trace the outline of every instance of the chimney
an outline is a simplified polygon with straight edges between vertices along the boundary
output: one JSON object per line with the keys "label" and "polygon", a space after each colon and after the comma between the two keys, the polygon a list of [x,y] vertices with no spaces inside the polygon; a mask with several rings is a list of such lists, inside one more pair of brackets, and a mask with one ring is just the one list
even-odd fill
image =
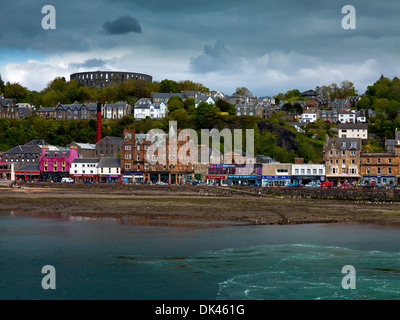
{"label": "chimney", "polygon": [[295,158],[295,164],[304,164],[304,158]]}
{"label": "chimney", "polygon": [[97,126],[96,143],[100,141],[102,139],[101,124],[101,104],[99,101],[97,104]]}

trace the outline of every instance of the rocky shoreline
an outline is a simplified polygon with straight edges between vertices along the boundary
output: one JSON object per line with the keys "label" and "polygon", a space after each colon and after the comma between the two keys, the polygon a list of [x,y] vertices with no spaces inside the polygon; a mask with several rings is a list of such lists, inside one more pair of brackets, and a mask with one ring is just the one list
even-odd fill
{"label": "rocky shoreline", "polygon": [[400,203],[392,197],[379,197],[374,199],[369,196],[362,197],[358,196],[344,200],[333,195],[331,198],[321,199],[288,193],[268,194],[249,189],[239,190],[227,188],[213,188],[146,186],[137,186],[114,188],[98,186],[72,185],[65,186],[60,184],[50,186],[26,185],[21,188],[0,188],[0,212],[12,212],[16,214],[31,214],[45,216],[91,219],[116,219],[126,224],[195,227],[219,227],[237,225],[297,224],[312,223],[373,223],[387,225],[400,225]]}

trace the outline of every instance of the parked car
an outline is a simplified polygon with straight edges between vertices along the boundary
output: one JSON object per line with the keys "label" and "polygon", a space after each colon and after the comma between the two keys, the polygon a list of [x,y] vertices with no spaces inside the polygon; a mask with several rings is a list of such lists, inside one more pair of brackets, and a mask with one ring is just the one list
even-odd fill
{"label": "parked car", "polygon": [[343,183],[339,186],[342,188],[351,188],[352,187],[351,184],[347,183]]}
{"label": "parked car", "polygon": [[370,182],[365,184],[364,183],[363,188],[369,189],[367,188],[376,188],[376,183],[374,182]]}
{"label": "parked car", "polygon": [[333,186],[333,182],[324,181],[326,182],[322,182],[320,185],[321,187],[325,187],[332,188]]}
{"label": "parked car", "polygon": [[74,180],[71,178],[64,177],[63,179],[62,177],[61,183],[74,183]]}
{"label": "parked car", "polygon": [[306,187],[317,188],[321,186],[317,183],[315,182],[311,182],[304,185],[304,187]]}
{"label": "parked car", "polygon": [[167,185],[169,184],[162,181],[158,181],[157,183],[156,181],[156,185]]}
{"label": "parked car", "polygon": [[301,187],[302,185],[298,183],[291,183],[286,186],[290,187]]}
{"label": "parked car", "polygon": [[84,183],[88,184],[92,184],[93,182],[89,180],[85,180]]}

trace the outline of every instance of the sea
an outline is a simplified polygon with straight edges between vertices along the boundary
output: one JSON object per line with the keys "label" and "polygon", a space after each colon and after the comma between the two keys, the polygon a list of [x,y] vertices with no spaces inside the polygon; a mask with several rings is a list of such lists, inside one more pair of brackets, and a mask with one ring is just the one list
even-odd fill
{"label": "sea", "polygon": [[[205,228],[137,225],[129,223],[127,219],[82,217],[63,215],[18,214],[9,212],[0,214],[0,299],[23,300],[99,300],[316,300],[387,300],[400,298],[400,228],[396,227],[364,224],[325,224],[233,226]],[[44,265],[54,267],[53,279],[55,288],[45,289],[42,281],[50,274],[43,270]],[[350,266],[353,271],[346,271],[345,266]]]}

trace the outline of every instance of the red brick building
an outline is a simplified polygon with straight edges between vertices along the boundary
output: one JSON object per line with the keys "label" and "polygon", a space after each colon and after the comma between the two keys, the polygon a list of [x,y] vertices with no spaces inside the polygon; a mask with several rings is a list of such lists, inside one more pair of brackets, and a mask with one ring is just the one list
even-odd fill
{"label": "red brick building", "polygon": [[121,148],[121,180],[135,183],[164,182],[171,184],[183,184],[194,179],[196,153],[197,146],[195,146],[188,135],[182,142],[178,138],[180,133],[178,130],[178,137],[175,133],[170,136],[167,134],[150,133],[146,134],[136,134],[134,130],[124,130],[123,140]]}

